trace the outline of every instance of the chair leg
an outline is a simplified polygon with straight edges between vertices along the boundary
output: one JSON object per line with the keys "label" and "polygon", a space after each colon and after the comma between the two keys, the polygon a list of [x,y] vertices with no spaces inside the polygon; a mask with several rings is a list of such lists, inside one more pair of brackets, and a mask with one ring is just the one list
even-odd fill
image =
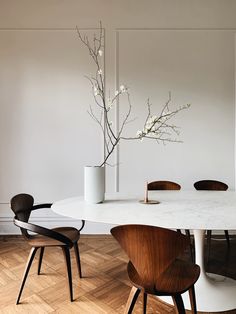
{"label": "chair leg", "polygon": [[191,260],[194,264],[195,261],[194,254],[194,245],[192,244],[190,230],[186,229],[185,228],[185,233],[187,236],[189,240],[190,244],[190,252]]}
{"label": "chair leg", "polygon": [[79,276],[81,279],[82,277],[82,273],[81,266],[80,257],[78,243],[76,243],[78,242],[74,243],[74,248],[75,254],[77,265]]}
{"label": "chair leg", "polygon": [[25,269],[19,293],[16,304],[19,304],[20,302],[20,298],[23,291],[24,286],[29,272],[31,266],[36,253],[38,248],[36,247],[32,247],[28,257],[28,259]]}
{"label": "chair leg", "polygon": [[209,260],[210,255],[211,241],[211,237],[212,231],[211,230],[207,230],[207,263]]}
{"label": "chair leg", "polygon": [[189,295],[191,307],[192,314],[197,314],[197,310],[196,299],[194,286],[192,286],[189,290]]}
{"label": "chair leg", "polygon": [[146,314],[147,304],[147,294],[144,290],[143,295],[143,314]]}
{"label": "chair leg", "polygon": [[42,247],[40,249],[40,253],[38,267],[38,275],[40,275],[40,273],[42,262],[43,257],[44,253],[44,249],[46,248]]}
{"label": "chair leg", "polygon": [[179,294],[175,294],[177,295],[172,296],[173,301],[177,310],[177,313],[180,314],[186,314],[183,301],[182,298],[183,297]]}
{"label": "chair leg", "polygon": [[230,240],[228,230],[224,230],[226,241],[227,239],[227,244],[229,248],[230,245]]}
{"label": "chair leg", "polygon": [[64,255],[65,260],[67,268],[68,282],[69,291],[70,297],[71,302],[73,302],[73,297],[72,282],[71,265],[70,254],[69,247],[63,246],[62,248]]}
{"label": "chair leg", "polygon": [[135,304],[139,295],[141,290],[140,289],[135,287],[136,286],[133,286],[130,292],[128,300],[126,304],[125,310],[124,313],[127,314],[131,314],[133,310]]}

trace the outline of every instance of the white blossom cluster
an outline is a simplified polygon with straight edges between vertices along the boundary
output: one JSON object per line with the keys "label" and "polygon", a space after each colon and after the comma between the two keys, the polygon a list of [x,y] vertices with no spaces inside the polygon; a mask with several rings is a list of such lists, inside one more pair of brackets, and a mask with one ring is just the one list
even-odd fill
{"label": "white blossom cluster", "polygon": [[142,131],[140,130],[137,131],[136,135],[141,139],[146,136],[157,137],[159,137],[161,131],[164,131],[164,127],[163,120],[167,119],[165,114],[160,115],[159,117],[155,115],[149,117],[146,122]]}

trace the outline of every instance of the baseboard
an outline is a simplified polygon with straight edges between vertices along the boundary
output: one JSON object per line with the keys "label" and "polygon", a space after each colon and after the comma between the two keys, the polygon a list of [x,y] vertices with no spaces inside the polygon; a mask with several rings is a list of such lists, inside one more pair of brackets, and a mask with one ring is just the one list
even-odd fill
{"label": "baseboard", "polygon": [[[54,228],[60,226],[70,226],[80,228],[81,224],[80,220],[69,219],[62,217],[38,217],[30,220],[31,222],[38,225],[41,225],[47,228]],[[85,226],[81,233],[85,235],[110,235],[110,229],[115,225],[110,225],[106,224],[91,222],[86,222]],[[0,217],[0,235],[20,235],[20,229],[13,224],[13,217]],[[214,230],[212,235],[223,235],[225,231],[221,230]],[[230,235],[236,235],[236,230],[230,230]]]}

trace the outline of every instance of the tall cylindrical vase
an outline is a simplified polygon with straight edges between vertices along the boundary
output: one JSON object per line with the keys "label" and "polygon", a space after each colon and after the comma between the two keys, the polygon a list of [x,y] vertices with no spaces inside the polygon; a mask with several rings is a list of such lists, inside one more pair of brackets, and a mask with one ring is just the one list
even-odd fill
{"label": "tall cylindrical vase", "polygon": [[104,167],[92,166],[86,166],[84,169],[84,198],[86,202],[91,203],[101,203],[104,201],[105,191],[105,169]]}

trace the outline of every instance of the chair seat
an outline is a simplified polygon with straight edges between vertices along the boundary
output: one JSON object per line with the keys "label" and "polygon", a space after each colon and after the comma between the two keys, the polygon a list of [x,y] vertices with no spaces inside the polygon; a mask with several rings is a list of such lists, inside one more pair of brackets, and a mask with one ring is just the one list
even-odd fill
{"label": "chair seat", "polygon": [[[28,242],[31,246],[36,247],[40,247],[55,246],[62,245],[60,246],[65,246],[65,244],[60,242],[60,241],[44,236],[40,235],[36,235],[32,237],[34,238],[29,239]],[[59,227],[57,228],[53,228],[52,230],[64,235],[65,236],[69,238],[73,243],[75,243],[79,240],[80,236],[80,232],[75,228],[71,227]]]}
{"label": "chair seat", "polygon": [[[149,286],[147,281],[141,279],[135,268],[131,262],[129,262],[127,268],[129,277],[132,283],[137,287],[141,289],[144,288],[145,292],[150,294],[159,295],[173,295],[179,293],[181,294],[189,289],[197,280],[200,274],[200,266],[191,263],[177,259],[156,279],[157,284],[154,286]],[[174,277],[177,280],[173,280]]]}

